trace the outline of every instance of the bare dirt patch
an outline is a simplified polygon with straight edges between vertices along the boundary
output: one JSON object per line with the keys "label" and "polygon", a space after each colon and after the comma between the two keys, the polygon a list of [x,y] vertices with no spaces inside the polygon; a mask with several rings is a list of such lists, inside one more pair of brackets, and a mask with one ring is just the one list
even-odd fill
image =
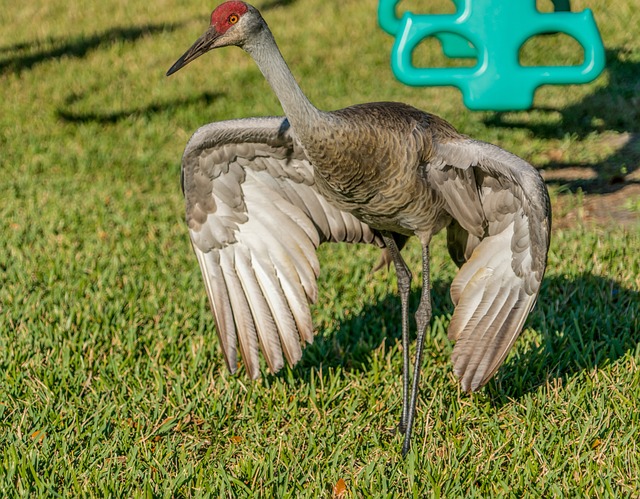
{"label": "bare dirt patch", "polygon": [[602,149],[612,152],[610,158],[602,163],[590,165],[572,165],[562,164],[562,154],[554,150],[550,152],[552,168],[546,168],[541,172],[546,182],[561,186],[560,191],[553,201],[554,228],[563,228],[582,224],[602,226],[620,225],[626,227],[637,227],[640,231],[640,134],[625,132],[602,139]]}
{"label": "bare dirt patch", "polygon": [[583,194],[581,199],[576,195],[560,195],[554,200],[552,208],[553,212],[553,228],[567,228],[582,224],[602,226],[620,225],[629,228],[636,227],[640,228],[640,211],[637,206],[640,201],[640,183],[629,183],[617,191],[603,194]]}

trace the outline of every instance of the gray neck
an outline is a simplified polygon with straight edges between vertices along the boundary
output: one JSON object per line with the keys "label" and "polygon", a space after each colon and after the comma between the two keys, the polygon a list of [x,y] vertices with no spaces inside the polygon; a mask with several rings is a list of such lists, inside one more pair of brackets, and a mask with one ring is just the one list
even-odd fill
{"label": "gray neck", "polygon": [[302,91],[281,54],[271,33],[265,25],[251,45],[245,45],[244,48],[252,57],[275,93],[280,102],[284,112],[297,136],[302,139],[311,128],[311,124],[323,114],[308,99]]}

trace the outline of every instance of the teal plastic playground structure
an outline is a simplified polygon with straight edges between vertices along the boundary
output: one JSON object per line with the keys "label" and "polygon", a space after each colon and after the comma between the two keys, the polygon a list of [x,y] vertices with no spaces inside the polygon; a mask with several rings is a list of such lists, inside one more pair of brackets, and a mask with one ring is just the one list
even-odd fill
{"label": "teal plastic playground structure", "polygon": [[[499,111],[528,109],[532,106],[535,89],[544,84],[579,84],[593,81],[605,67],[605,53],[603,44],[592,13],[589,9],[576,13],[569,12],[569,0],[554,0],[555,12],[543,14],[536,9],[535,0],[453,0],[456,6],[456,14],[417,14],[406,11],[400,20],[396,15],[396,8],[400,0],[380,0],[378,14],[380,26],[387,32],[396,37],[391,56],[392,71],[399,81],[412,86],[433,86],[454,85],[462,91],[464,105],[473,110],[494,110]],[[519,61],[519,50],[530,37],[555,32],[567,34],[575,39],[584,49],[584,62],[575,66],[522,66]],[[417,45],[426,38],[435,36],[441,41],[446,57],[478,58],[474,67],[419,68],[412,65],[412,54]]]}

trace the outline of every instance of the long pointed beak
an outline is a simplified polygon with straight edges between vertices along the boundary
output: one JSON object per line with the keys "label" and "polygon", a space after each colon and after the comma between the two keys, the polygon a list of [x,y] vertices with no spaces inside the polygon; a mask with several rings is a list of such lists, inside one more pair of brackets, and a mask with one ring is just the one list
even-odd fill
{"label": "long pointed beak", "polygon": [[220,34],[213,27],[209,27],[209,29],[200,37],[196,41],[173,65],[165,75],[169,76],[176,72],[190,62],[212,49],[215,41],[219,38]]}

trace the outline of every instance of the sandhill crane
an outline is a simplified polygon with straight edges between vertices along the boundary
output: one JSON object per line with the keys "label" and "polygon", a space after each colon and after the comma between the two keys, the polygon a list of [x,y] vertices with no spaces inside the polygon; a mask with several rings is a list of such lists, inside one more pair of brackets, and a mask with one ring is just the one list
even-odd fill
{"label": "sandhill crane", "polygon": [[[546,266],[551,218],[548,192],[535,167],[496,146],[461,135],[445,120],[404,104],[386,102],[361,104],[327,113],[315,108],[303,93],[284,60],[269,29],[257,9],[241,1],[227,1],[213,11],[209,28],[169,69],[168,76],[211,49],[236,44],[252,57],[276,94],[287,117],[248,118],[212,123],[198,129],[188,143],[182,159],[182,184],[186,202],[186,218],[193,247],[201,269],[226,362],[231,372],[236,371],[238,346],[249,376],[259,377],[259,349],[272,373],[301,359],[302,344],[314,340],[309,304],[317,298],[318,261],[314,251],[322,241],[367,242],[383,247],[383,262],[394,262],[401,301],[403,362],[403,403],[399,429],[404,433],[403,454],[408,453],[415,414],[424,336],[431,317],[429,247],[433,235],[446,227],[449,252],[460,269],[450,288],[455,308],[447,336],[456,343],[451,359],[464,391],[476,391],[492,377],[513,345],[537,297]],[[409,391],[410,374],[408,301],[412,276],[399,251],[408,237],[416,235],[421,242],[423,286],[416,314],[417,335],[412,384]]]}

